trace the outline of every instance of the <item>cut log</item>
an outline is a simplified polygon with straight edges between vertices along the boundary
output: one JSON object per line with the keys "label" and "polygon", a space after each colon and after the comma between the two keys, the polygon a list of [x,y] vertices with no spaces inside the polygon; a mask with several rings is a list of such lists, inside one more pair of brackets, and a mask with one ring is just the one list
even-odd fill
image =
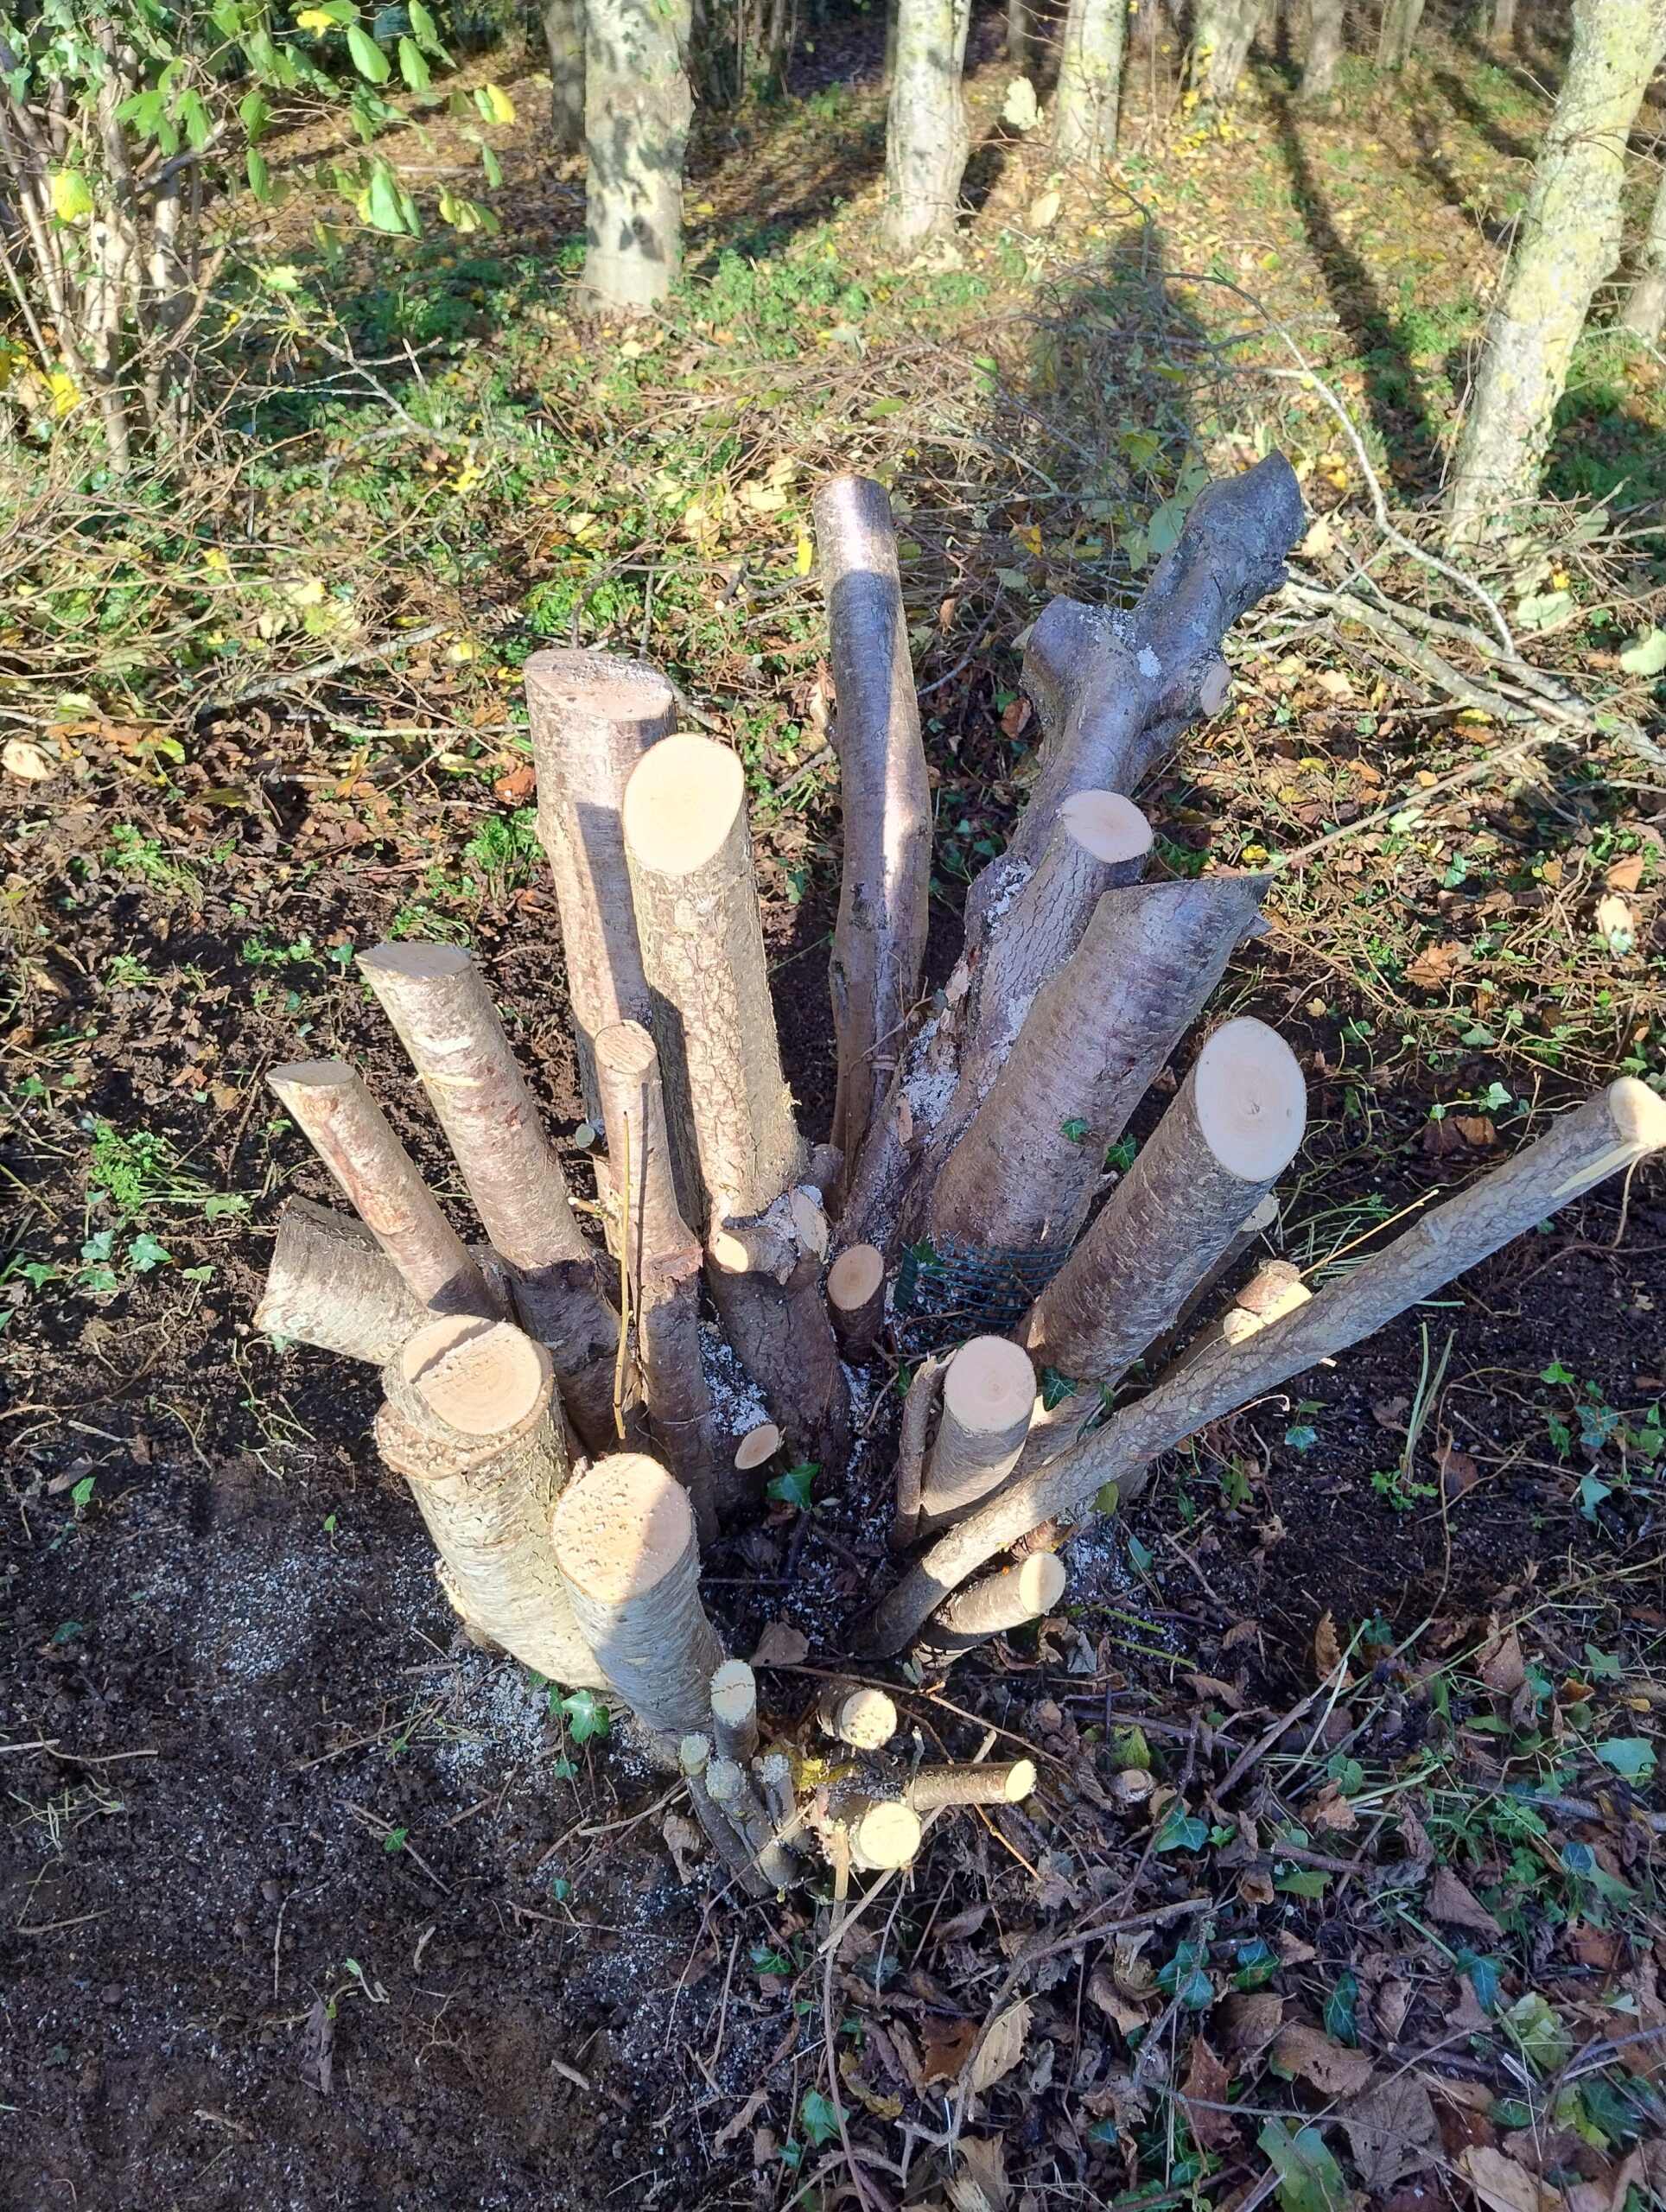
{"label": "cut log", "polygon": [[622,842],[620,814],[626,785],[642,755],[676,728],[676,696],[671,683],[658,671],[640,662],[588,651],[555,649],[533,653],[525,665],[525,689],[537,774],[538,835],[549,860],[558,905],[581,1080],[588,1109],[599,1123],[601,1106],[595,1083],[593,1040],[602,1028],[624,1021],[648,1022],[650,1005]]}
{"label": "cut log", "polygon": [[[1251,1018],[1226,1022],[1208,1039],[1156,1129],[1091,1227],[1015,1333],[1038,1367],[1109,1388],[1175,1319],[1188,1295],[1226,1250],[1297,1151],[1306,1128],[1306,1084],[1294,1054],[1274,1030]],[[1067,1399],[1052,1417],[1078,1427],[1094,1399],[1080,1393],[1083,1411],[1072,1419]]]}
{"label": "cut log", "polygon": [[908,1866],[918,1853],[923,1834],[922,1821],[912,1807],[897,1800],[880,1799],[859,1804],[842,1813],[837,1826],[849,1848],[851,1863],[863,1872],[890,1872]]}
{"label": "cut log", "polygon": [[853,1165],[874,1116],[881,1109],[903,1043],[905,1022],[919,991],[927,931],[932,813],[888,496],[882,486],[864,477],[840,476],[820,487],[812,505],[822,583],[827,602],[843,828],[841,893],[829,972],[838,1058],[832,1141]]}
{"label": "cut log", "polygon": [[313,1346],[381,1366],[430,1315],[363,1222],[296,1197],[288,1200],[278,1221],[276,1242],[254,1326],[271,1336]]}
{"label": "cut log", "polygon": [[556,1561],[582,1632],[614,1687],[650,1727],[672,1738],[709,1725],[709,1679],[723,1656],[702,1607],[698,1589],[699,1556],[693,1513],[686,1492],[664,1466],[646,1455],[623,1452],[600,1459],[565,1488],[555,1510],[553,1535]]}
{"label": "cut log", "polygon": [[1041,1521],[1086,1507],[1108,1482],[1119,1484],[1124,1502],[1143,1488],[1152,1461],[1198,1431],[1374,1332],[1409,1306],[1430,1295],[1606,1178],[1666,1147],[1666,1102],[1637,1079],[1625,1077],[1554,1122],[1546,1135],[1428,1214],[1387,1247],[1238,1345],[1222,1342],[1167,1375],[1146,1397],[1117,1412],[1099,1429],[951,1529],[875,1610],[868,1641],[877,1652],[897,1651],[960,1582]]}
{"label": "cut log", "polygon": [[652,1017],[686,1218],[703,1230],[760,1215],[800,1177],[806,1156],[784,1078],[769,990],[741,764],[731,750],[700,735],[667,737],[644,755],[628,781],[623,804],[624,836],[647,980],[654,1001]]}
{"label": "cut log", "polygon": [[690,1492],[703,1541],[716,1536],[716,1432],[711,1397],[701,1357],[699,1293],[703,1254],[678,1208],[655,1046],[646,1029],[635,1021],[612,1025],[596,1033],[593,1046],[609,1162],[608,1180],[626,1248],[646,1408],[654,1439],[671,1470]]}
{"label": "cut log", "polygon": [[898,1730],[899,1718],[895,1703],[887,1693],[876,1688],[836,1681],[824,1685],[817,1701],[817,1722],[823,1732],[837,1740],[862,1750],[876,1751],[890,1741]]}
{"label": "cut log", "polygon": [[825,1285],[829,1309],[842,1354],[855,1365],[863,1363],[873,1355],[884,1322],[886,1283],[883,1255],[874,1245],[861,1243],[846,1247],[829,1268]]}
{"label": "cut log", "polygon": [[478,1266],[446,1217],[357,1071],[340,1061],[314,1061],[279,1065],[268,1077],[271,1087],[422,1306],[434,1312],[496,1318],[499,1310]]}
{"label": "cut log", "polygon": [[[824,1466],[843,1466],[849,1444],[849,1396],[821,1286],[821,1261],[813,1243],[806,1245],[793,1218],[792,1193],[777,1203],[769,1214],[751,1223],[730,1223],[713,1238],[705,1277],[730,1346],[759,1387],[792,1451]],[[773,1270],[765,1255],[778,1254]]]}
{"label": "cut log", "polygon": [[608,1678],[578,1627],[556,1567],[550,1535],[550,1516],[569,1474],[562,1429],[552,1412],[553,1375],[548,1351],[509,1324],[451,1315],[425,1323],[389,1362],[384,1374],[386,1401],[375,1424],[378,1451],[389,1467],[408,1481],[443,1565],[448,1592],[470,1630],[505,1648],[524,1664],[569,1688],[609,1688]]}
{"label": "cut log", "polygon": [[1063,1595],[1067,1578],[1064,1563],[1054,1552],[1037,1552],[953,1595],[930,1622],[926,1635],[933,1649],[957,1654],[995,1635],[1025,1626],[1051,1611]]}
{"label": "cut log", "polygon": [[741,1659],[728,1659],[715,1670],[710,1682],[710,1707],[714,1738],[718,1752],[726,1759],[744,1763],[750,1760],[758,1750],[757,1692],[753,1668]]}
{"label": "cut log", "polygon": [[925,1230],[938,1250],[1009,1255],[1071,1249],[1099,1183],[1105,1154],[1219,979],[1234,947],[1255,925],[1266,877],[1213,877],[1113,890],[1103,895],[1076,954],[1036,995],[1013,1052],[925,1198]]}
{"label": "cut log", "polygon": [[549,1142],[538,1104],[518,1062],[480,972],[466,951],[448,944],[403,941],[381,944],[359,957],[359,964],[413,1063],[493,1246],[514,1272],[516,1300],[523,1324],[550,1351],[561,1394],[587,1446],[599,1451],[617,1441],[613,1394],[620,1319],[603,1293],[597,1255],[581,1231],[559,1163]]}
{"label": "cut log", "polygon": [[1003,1481],[1020,1458],[1035,1403],[1035,1374],[1030,1359],[1018,1345],[998,1337],[980,1335],[957,1348],[946,1367],[938,1433],[927,1463],[920,1508],[927,1520],[940,1520],[962,1513]]}
{"label": "cut log", "polygon": [[1037,1783],[1037,1770],[1033,1760],[1024,1758],[1006,1764],[965,1764],[920,1769],[909,1781],[904,1795],[912,1808],[923,1815],[955,1806],[1016,1804],[1033,1794]]}

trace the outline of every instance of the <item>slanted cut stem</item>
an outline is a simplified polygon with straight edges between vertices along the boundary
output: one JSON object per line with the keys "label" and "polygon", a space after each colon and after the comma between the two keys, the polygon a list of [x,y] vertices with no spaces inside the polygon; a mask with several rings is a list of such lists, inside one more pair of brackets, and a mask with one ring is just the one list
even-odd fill
{"label": "slanted cut stem", "polygon": [[1027,1254],[1071,1247],[1097,1187],[1105,1154],[1221,976],[1233,948],[1255,925],[1265,878],[1217,876],[1109,891],[1101,898],[1078,950],[1058,974],[1037,992],[1011,1054],[926,1198],[925,1230],[936,1247],[994,1254]]}
{"label": "slanted cut stem", "polygon": [[378,1365],[384,1364],[414,1331],[430,1317],[370,1230],[358,1219],[299,1198],[291,1198],[280,1215],[274,1249],[254,1325],[269,1334]]}
{"label": "slanted cut stem", "polygon": [[839,1254],[829,1268],[825,1284],[829,1311],[843,1357],[855,1364],[865,1363],[875,1349],[883,1324],[885,1307],[885,1269],[883,1254],[873,1244],[861,1243],[849,1246]]}
{"label": "slanted cut stem", "polygon": [[678,1740],[678,1766],[686,1782],[699,1822],[723,1863],[751,1897],[761,1897],[773,1894],[774,1886],[762,1872],[751,1846],[734,1821],[714,1802],[706,1782],[714,1749],[709,1738],[700,1732],[688,1732]]}
{"label": "slanted cut stem", "polygon": [[508,1650],[524,1664],[569,1687],[609,1688],[607,1675],[578,1628],[555,1563],[550,1536],[550,1516],[569,1471],[561,1426],[552,1415],[553,1375],[548,1351],[510,1324],[449,1315],[428,1323],[412,1335],[384,1370],[386,1401],[375,1424],[378,1449],[387,1465],[408,1481],[444,1567],[448,1592],[469,1629]]}
{"label": "slanted cut stem", "polygon": [[707,1762],[704,1779],[710,1799],[741,1834],[772,1890],[785,1889],[796,1879],[798,1869],[792,1853],[776,1836],[772,1818],[760,1802],[741,1764],[718,1756]]}
{"label": "slanted cut stem", "polygon": [[934,1649],[956,1655],[993,1636],[1023,1626],[1049,1612],[1063,1595],[1067,1576],[1063,1561],[1053,1552],[1037,1552],[953,1595],[938,1611],[927,1626],[927,1639]]}
{"label": "slanted cut stem", "polygon": [[1106,1483],[1117,1483],[1125,1499],[1138,1494],[1155,1459],[1205,1426],[1368,1336],[1611,1175],[1666,1147],[1666,1103],[1639,1080],[1625,1077],[1555,1121],[1546,1135],[1420,1220],[1390,1244],[1242,1344],[1218,1343],[1162,1378],[1148,1395],[1114,1414],[1102,1428],[952,1528],[875,1610],[868,1641],[877,1652],[894,1652],[970,1574],[1041,1521],[1087,1506]]}
{"label": "slanted cut stem", "polygon": [[420,1303],[433,1312],[496,1318],[499,1309],[478,1266],[444,1215],[362,1079],[343,1061],[314,1061],[280,1065],[270,1071],[270,1084]]}
{"label": "slanted cut stem", "polygon": [[920,1507],[928,1520],[957,1516],[999,1484],[1019,1460],[1035,1403],[1035,1373],[1030,1359],[1017,1344],[994,1336],[978,1336],[959,1347],[949,1362],[944,1381],[942,1407],[937,1435],[927,1463]]}
{"label": "slanted cut stem", "polygon": [[556,1561],[582,1631],[614,1687],[650,1727],[671,1738],[709,1726],[709,1680],[722,1655],[698,1597],[699,1556],[693,1512],[686,1492],[664,1466],[644,1454],[621,1453],[601,1459],[566,1487],[557,1504],[552,1526]]}
{"label": "slanted cut stem", "polygon": [[887,1544],[893,1552],[906,1551],[915,1541],[919,1530],[924,1462],[931,1417],[937,1403],[939,1380],[949,1362],[947,1355],[926,1355],[916,1369],[906,1395],[900,1429],[894,1473],[895,1506]]}
{"label": "slanted cut stem", "polygon": [[593,1041],[603,1028],[625,1021],[647,1022],[650,1005],[625,857],[620,817],[626,785],[641,756],[677,727],[676,694],[664,674],[643,663],[589,651],[552,649],[534,653],[525,664],[525,680],[537,775],[538,834],[549,860],[558,905],[581,1081],[588,1110],[600,1122],[601,1109],[595,1079]]}
{"label": "slanted cut stem", "polygon": [[814,518],[823,588],[827,601],[843,824],[841,892],[830,972],[838,1062],[832,1141],[852,1166],[885,1095],[903,1043],[905,1022],[918,993],[928,922],[932,810],[889,499],[883,486],[870,479],[843,475],[823,486],[814,499]]}
{"label": "slanted cut stem", "polygon": [[413,1063],[493,1248],[515,1272],[517,1304],[529,1332],[550,1349],[562,1395],[587,1446],[600,1450],[616,1441],[612,1392],[620,1320],[601,1290],[596,1255],[579,1228],[559,1162],[549,1143],[538,1104],[509,1044],[485,982],[468,954],[452,945],[404,940],[379,944],[359,957],[359,964]]}

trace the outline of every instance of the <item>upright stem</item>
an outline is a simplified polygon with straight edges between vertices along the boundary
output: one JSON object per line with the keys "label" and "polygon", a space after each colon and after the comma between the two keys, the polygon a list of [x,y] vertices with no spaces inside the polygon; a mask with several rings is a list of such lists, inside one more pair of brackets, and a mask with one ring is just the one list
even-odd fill
{"label": "upright stem", "polygon": [[1345,48],[1345,0],[1310,0],[1310,33],[1298,95],[1304,100],[1325,97],[1332,91],[1339,66]]}
{"label": "upright stem", "polygon": [[1664,172],[1652,204],[1649,225],[1638,258],[1638,275],[1622,307],[1619,318],[1624,327],[1652,346],[1658,340],[1666,316],[1666,175]]}

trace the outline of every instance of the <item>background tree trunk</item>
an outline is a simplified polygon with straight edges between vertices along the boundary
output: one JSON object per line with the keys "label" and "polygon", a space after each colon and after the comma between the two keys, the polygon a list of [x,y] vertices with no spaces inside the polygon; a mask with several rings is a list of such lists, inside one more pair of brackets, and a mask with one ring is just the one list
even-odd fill
{"label": "background tree trunk", "polygon": [[1025,69],[1028,67],[1030,40],[1030,11],[1027,0],[1008,0],[1004,51],[1007,61],[1015,68]]}
{"label": "background tree trunk", "polygon": [[1517,0],[1492,0],[1489,29],[1490,41],[1495,47],[1510,47],[1514,41],[1517,6]]}
{"label": "background tree trunk", "polygon": [[1488,338],[1456,455],[1447,534],[1453,543],[1477,543],[1507,532],[1533,497],[1571,359],[1597,287],[1615,268],[1621,241],[1621,195],[1628,134],[1666,43],[1666,0],[1575,0],[1572,53]]}
{"label": "background tree trunk", "polygon": [[1101,165],[1114,157],[1117,143],[1121,85],[1127,24],[1127,0],[1071,0],[1065,28],[1064,44],[1053,117],[1053,154],[1057,162]]}
{"label": "background tree trunk", "polygon": [[892,249],[906,254],[952,232],[970,144],[962,89],[962,78],[970,10],[969,0],[898,0],[896,47],[887,119],[886,239]]}
{"label": "background tree trunk", "polygon": [[582,151],[585,142],[585,66],[586,26],[584,0],[544,0],[543,25],[549,52],[552,83],[550,133],[552,150],[568,156]]}
{"label": "background tree trunk", "polygon": [[1410,60],[1426,0],[1384,0],[1377,52],[1377,68],[1396,72],[1402,70]]}
{"label": "background tree trunk", "polygon": [[598,306],[631,312],[649,312],[665,300],[681,268],[682,169],[693,104],[685,64],[690,26],[690,1],[586,0],[585,143],[588,158],[586,291]]}
{"label": "background tree trunk", "polygon": [[1658,340],[1666,315],[1666,177],[1664,174],[1652,207],[1650,219],[1639,257],[1639,274],[1622,308],[1619,319],[1625,327],[1651,345]]}
{"label": "background tree trunk", "polygon": [[1192,86],[1211,106],[1224,106],[1230,104],[1255,39],[1263,0],[1199,0],[1194,11]]}
{"label": "background tree trunk", "polygon": [[1299,95],[1304,99],[1326,96],[1333,88],[1336,71],[1345,46],[1345,0],[1312,0],[1309,39]]}

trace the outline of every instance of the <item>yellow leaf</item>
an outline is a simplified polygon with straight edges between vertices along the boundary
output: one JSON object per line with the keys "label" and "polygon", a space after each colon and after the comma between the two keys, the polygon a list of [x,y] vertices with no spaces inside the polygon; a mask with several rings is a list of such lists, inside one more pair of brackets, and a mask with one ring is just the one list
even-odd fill
{"label": "yellow leaf", "polygon": [[78,170],[67,169],[53,173],[49,187],[53,213],[63,223],[73,222],[91,213],[94,206],[93,197],[85,175]]}
{"label": "yellow leaf", "polygon": [[60,416],[67,415],[79,404],[81,395],[73,378],[65,371],[54,371],[50,373],[47,380],[53,401],[54,415]]}
{"label": "yellow leaf", "polygon": [[312,33],[326,33],[334,28],[334,19],[321,9],[311,8],[300,10],[296,19],[298,29]]}
{"label": "yellow leaf", "polygon": [[452,664],[460,664],[480,658],[481,648],[477,643],[470,639],[460,639],[448,650],[447,658]]}
{"label": "yellow leaf", "polygon": [[1046,230],[1055,221],[1060,211],[1062,201],[1060,194],[1056,190],[1048,190],[1039,196],[1032,204],[1028,212],[1028,226],[1033,230]]}
{"label": "yellow leaf", "polygon": [[512,102],[506,92],[495,84],[488,83],[483,88],[492,112],[492,121],[500,124],[511,124],[516,120],[516,110]]}
{"label": "yellow leaf", "polygon": [[797,575],[804,576],[811,573],[814,562],[814,549],[811,537],[801,528],[798,537],[795,569]]}

